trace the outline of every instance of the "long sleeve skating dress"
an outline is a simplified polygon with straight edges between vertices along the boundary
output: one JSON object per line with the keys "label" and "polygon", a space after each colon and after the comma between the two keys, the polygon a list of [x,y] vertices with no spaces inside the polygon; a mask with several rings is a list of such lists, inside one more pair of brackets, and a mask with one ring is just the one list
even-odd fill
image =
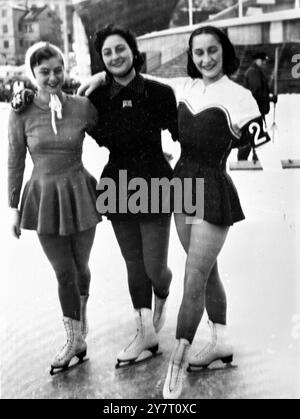
{"label": "long sleeve skating dress", "polygon": [[[173,140],[178,140],[177,104],[172,88],[163,84],[145,79],[141,75],[137,75],[125,88],[114,81],[105,86],[101,86],[92,93],[90,99],[99,112],[98,144],[107,148],[110,152],[109,160],[102,173],[101,178],[113,179],[118,191],[120,186],[119,177],[121,171],[127,171],[127,185],[132,179],[141,178],[146,181],[148,190],[148,212],[131,213],[129,206],[126,213],[119,212],[119,205],[118,192],[116,198],[117,203],[115,212],[110,211],[102,212],[110,219],[123,219],[154,218],[162,215],[162,196],[158,200],[159,211],[155,213],[150,211],[151,207],[151,180],[165,178],[172,179],[173,172],[163,153],[161,142],[161,131],[167,129],[171,132]],[[128,190],[127,205],[131,194]],[[172,212],[171,205],[168,215]]]}
{"label": "long sleeve skating dress", "polygon": [[89,229],[102,220],[96,209],[96,181],[83,166],[82,159],[82,149],[85,133],[91,131],[97,122],[97,112],[88,99],[66,95],[62,108],[63,119],[56,121],[58,135],[54,134],[51,123],[51,112],[48,105],[43,104],[35,98],[33,103],[22,113],[11,112],[9,122],[8,192],[9,207],[17,208],[19,203],[25,165],[26,152],[29,151],[33,162],[33,169],[31,177],[24,189],[21,202],[21,228],[35,230],[40,234],[51,234],[65,236]]}
{"label": "long sleeve skating dress", "polygon": [[[174,176],[181,179],[188,178],[204,178],[204,214],[203,219],[211,223],[219,225],[230,225],[245,218],[240,203],[237,191],[230,177],[226,171],[226,162],[232,148],[241,146],[241,134],[249,122],[260,117],[260,113],[256,103],[250,92],[225,76],[218,81],[206,87],[201,79],[182,78],[177,80],[176,96],[178,101],[178,111],[179,137],[182,149],[181,156],[174,170]],[[196,191],[194,187],[193,192],[194,203]]]}

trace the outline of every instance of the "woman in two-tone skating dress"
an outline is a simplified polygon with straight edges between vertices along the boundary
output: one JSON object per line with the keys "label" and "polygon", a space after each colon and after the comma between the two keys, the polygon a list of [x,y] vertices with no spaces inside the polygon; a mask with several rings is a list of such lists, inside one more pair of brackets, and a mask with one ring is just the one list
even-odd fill
{"label": "woman in two-tone skating dress", "polygon": [[[52,45],[44,42],[35,45],[28,50],[26,57],[26,67],[31,79],[37,87],[37,94],[21,113],[11,111],[9,123],[8,189],[9,205],[14,216],[13,232],[16,237],[20,237],[21,229],[35,230],[45,253],[55,272],[58,282],[58,290],[67,337],[66,345],[58,352],[53,361],[51,372],[59,368],[67,368],[71,360],[75,356],[82,360],[86,353],[86,344],[85,339],[87,334],[86,305],[89,293],[90,273],[88,262],[95,235],[96,226],[102,219],[96,208],[96,181],[82,165],[82,148],[85,134],[94,129],[97,123],[97,112],[88,99],[66,95],[61,90],[64,80],[64,59],[60,50]],[[33,162],[33,172],[24,189],[19,210],[18,211],[27,150],[30,154]],[[18,105],[18,96],[14,105]]]}
{"label": "woman in two-tone skating dress", "polygon": [[[236,188],[226,170],[226,161],[232,149],[250,143],[254,146],[269,140],[257,105],[250,91],[233,82],[229,77],[237,70],[239,63],[233,46],[227,36],[219,29],[212,27],[204,27],[194,31],[189,40],[188,63],[187,70],[189,77],[172,80],[178,104],[179,137],[181,145],[181,156],[174,170],[174,176],[183,180],[187,178],[204,180],[204,194],[193,185],[192,194],[193,201],[202,200],[203,208],[202,215],[182,213],[175,213],[175,219],[178,235],[187,254],[184,282],[184,293],[177,321],[176,344],[169,365],[163,391],[164,398],[177,398],[181,395],[185,369],[189,363],[189,368],[206,367],[217,359],[229,364],[233,358],[233,351],[228,338],[226,294],[218,272],[217,258],[225,242],[230,226],[245,218],[241,206]],[[208,315],[212,336],[211,342],[200,352],[188,355],[189,351],[205,309]]]}

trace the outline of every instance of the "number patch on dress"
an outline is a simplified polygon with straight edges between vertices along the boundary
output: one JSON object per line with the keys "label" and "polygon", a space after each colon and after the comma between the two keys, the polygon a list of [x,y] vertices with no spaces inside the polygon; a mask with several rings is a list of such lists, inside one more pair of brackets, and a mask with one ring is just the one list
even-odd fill
{"label": "number patch on dress", "polygon": [[248,127],[248,131],[251,137],[252,142],[251,140],[252,145],[256,148],[261,146],[266,143],[270,141],[270,138],[267,131],[266,125],[262,117],[258,120],[254,121],[250,123]]}

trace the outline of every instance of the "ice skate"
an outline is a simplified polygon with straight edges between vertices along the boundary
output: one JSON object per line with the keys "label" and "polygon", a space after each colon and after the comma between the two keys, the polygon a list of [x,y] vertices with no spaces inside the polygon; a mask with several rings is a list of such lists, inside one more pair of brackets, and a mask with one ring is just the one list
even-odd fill
{"label": "ice skate", "polygon": [[87,316],[87,302],[89,297],[88,295],[80,296],[80,300],[81,306],[80,313],[81,329],[81,333],[84,340],[86,340],[86,338],[88,334],[89,328]]}
{"label": "ice skate", "polygon": [[158,355],[159,344],[158,341],[158,337],[154,329],[152,315],[152,311],[149,309],[143,308],[135,311],[135,315],[136,315],[137,333],[136,335],[129,345],[128,345],[118,354],[116,367],[117,369],[124,366],[130,365],[141,362]]}
{"label": "ice skate", "polygon": [[67,370],[71,361],[74,357],[78,357],[79,363],[82,363],[86,354],[87,350],[87,346],[82,337],[81,332],[81,322],[64,316],[63,320],[67,336],[67,341],[63,348],[58,352],[53,361],[51,367],[50,375],[54,375],[55,370],[59,370],[63,371]]}
{"label": "ice skate", "polygon": [[156,334],[157,332],[158,334],[163,327],[165,323],[166,319],[167,299],[169,297],[167,297],[163,299],[159,297],[155,294],[155,306],[153,318],[153,323]]}
{"label": "ice skate", "polygon": [[204,347],[201,351],[189,357],[189,365],[188,370],[190,373],[193,369],[197,369],[201,368],[204,369],[209,367],[209,365],[216,361],[222,361],[223,363],[228,365],[232,363],[233,359],[233,350],[232,346],[229,342],[228,331],[228,327],[223,325],[215,324],[210,321],[208,323],[211,330],[211,340],[209,344]]}
{"label": "ice skate", "polygon": [[175,349],[172,355],[168,368],[167,376],[164,384],[163,393],[163,399],[178,399],[181,395],[186,372],[188,352],[190,347],[190,343],[185,339],[177,340]]}

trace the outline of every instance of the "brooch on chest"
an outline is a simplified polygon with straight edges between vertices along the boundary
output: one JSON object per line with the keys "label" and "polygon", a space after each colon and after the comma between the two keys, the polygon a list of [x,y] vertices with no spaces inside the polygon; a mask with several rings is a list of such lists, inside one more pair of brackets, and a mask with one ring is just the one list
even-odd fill
{"label": "brooch on chest", "polygon": [[132,108],[133,106],[132,100],[123,100],[122,106],[123,110],[125,108]]}

